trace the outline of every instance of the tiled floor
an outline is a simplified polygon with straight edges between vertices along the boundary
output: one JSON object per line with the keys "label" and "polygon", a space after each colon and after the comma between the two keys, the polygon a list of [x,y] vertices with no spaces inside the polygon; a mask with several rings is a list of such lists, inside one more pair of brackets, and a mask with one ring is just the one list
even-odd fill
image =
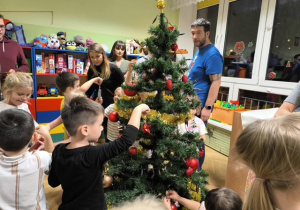
{"label": "tiled floor", "polygon": [[[205,161],[203,167],[209,174],[209,178],[208,179],[210,184],[206,187],[210,190],[215,188],[224,187],[225,185],[225,181],[227,165],[228,157],[208,147],[206,147],[206,156]],[[62,191],[60,186],[54,189],[49,186],[47,180],[48,177],[46,175],[44,183],[46,195],[48,201],[50,206],[50,210],[57,210],[61,199]]]}

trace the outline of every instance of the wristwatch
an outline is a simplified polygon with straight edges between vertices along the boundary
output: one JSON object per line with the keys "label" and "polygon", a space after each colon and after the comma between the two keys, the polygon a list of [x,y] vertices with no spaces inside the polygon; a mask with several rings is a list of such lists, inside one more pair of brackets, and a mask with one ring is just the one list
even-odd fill
{"label": "wristwatch", "polygon": [[212,106],[205,105],[204,107],[208,110],[211,110],[212,108]]}

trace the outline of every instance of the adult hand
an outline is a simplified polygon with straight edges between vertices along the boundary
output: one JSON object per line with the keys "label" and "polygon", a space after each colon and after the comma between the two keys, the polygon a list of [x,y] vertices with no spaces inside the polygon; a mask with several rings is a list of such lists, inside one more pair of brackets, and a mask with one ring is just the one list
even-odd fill
{"label": "adult hand", "polygon": [[8,74],[16,73],[15,72],[15,70],[14,69],[10,69],[8,72]]}
{"label": "adult hand", "polygon": [[209,110],[205,108],[203,108],[201,112],[201,118],[203,122],[205,122],[209,120],[211,114],[211,110]]}
{"label": "adult hand", "polygon": [[134,66],[137,62],[137,59],[133,59],[129,62],[128,66],[129,64],[129,71],[130,69],[130,68]]}

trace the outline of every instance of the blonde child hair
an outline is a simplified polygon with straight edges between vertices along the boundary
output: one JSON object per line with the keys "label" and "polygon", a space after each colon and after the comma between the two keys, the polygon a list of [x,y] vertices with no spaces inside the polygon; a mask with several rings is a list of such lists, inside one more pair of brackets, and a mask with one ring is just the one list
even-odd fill
{"label": "blonde child hair", "polygon": [[300,114],[291,114],[284,116],[262,121],[257,121],[251,124],[243,130],[236,143],[236,152],[246,165],[256,174],[256,178],[249,192],[243,207],[243,210],[252,210],[257,209],[275,210],[276,208],[274,194],[274,190],[279,190],[285,192],[292,189],[299,182],[300,174],[300,142],[299,138],[300,134]]}
{"label": "blonde child hair", "polygon": [[12,74],[7,75],[7,76],[3,85],[3,90],[2,88],[4,98],[3,102],[5,103],[9,103],[12,92],[19,88],[31,88],[33,92],[33,81],[31,76],[26,73],[21,72],[17,72]]}
{"label": "blonde child hair", "polygon": [[196,107],[196,113],[199,117],[201,113],[201,100],[197,94],[193,96],[189,95],[186,95],[186,98],[185,96],[186,100],[190,101],[188,102],[192,102],[193,99],[195,102],[199,102],[200,103],[199,106]]}
{"label": "blonde child hair", "polygon": [[166,209],[162,201],[154,196],[152,195],[148,195],[142,195],[136,198],[134,201],[130,202],[126,202],[120,206],[112,208],[112,210],[151,210],[155,209],[156,210],[166,210]]}
{"label": "blonde child hair", "polygon": [[[111,73],[110,68],[109,61],[108,59],[105,51],[101,45],[97,43],[93,43],[95,44],[90,45],[88,49],[88,56],[91,62],[92,62],[92,59],[90,57],[90,52],[93,52],[97,53],[102,54],[103,57],[103,61],[101,65],[101,73],[100,77],[103,79],[107,79],[109,78]],[[93,71],[95,75],[99,76],[98,73],[98,72],[94,66],[95,65],[92,65],[90,66]]]}

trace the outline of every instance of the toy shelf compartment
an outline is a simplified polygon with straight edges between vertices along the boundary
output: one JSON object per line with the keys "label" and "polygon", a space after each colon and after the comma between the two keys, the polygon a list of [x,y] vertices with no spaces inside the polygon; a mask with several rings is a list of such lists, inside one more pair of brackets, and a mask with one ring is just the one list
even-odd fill
{"label": "toy shelf compartment", "polygon": [[[57,76],[57,73],[53,74],[47,73],[37,73],[36,76]],[[76,74],[80,77],[87,77],[87,75]]]}
{"label": "toy shelf compartment", "polygon": [[87,51],[83,51],[69,50],[54,49],[44,48],[38,48],[36,47],[34,48],[37,52],[37,50],[42,51],[48,51],[52,53],[52,52],[55,53],[55,52],[58,53],[81,53],[85,54],[89,53]]}

